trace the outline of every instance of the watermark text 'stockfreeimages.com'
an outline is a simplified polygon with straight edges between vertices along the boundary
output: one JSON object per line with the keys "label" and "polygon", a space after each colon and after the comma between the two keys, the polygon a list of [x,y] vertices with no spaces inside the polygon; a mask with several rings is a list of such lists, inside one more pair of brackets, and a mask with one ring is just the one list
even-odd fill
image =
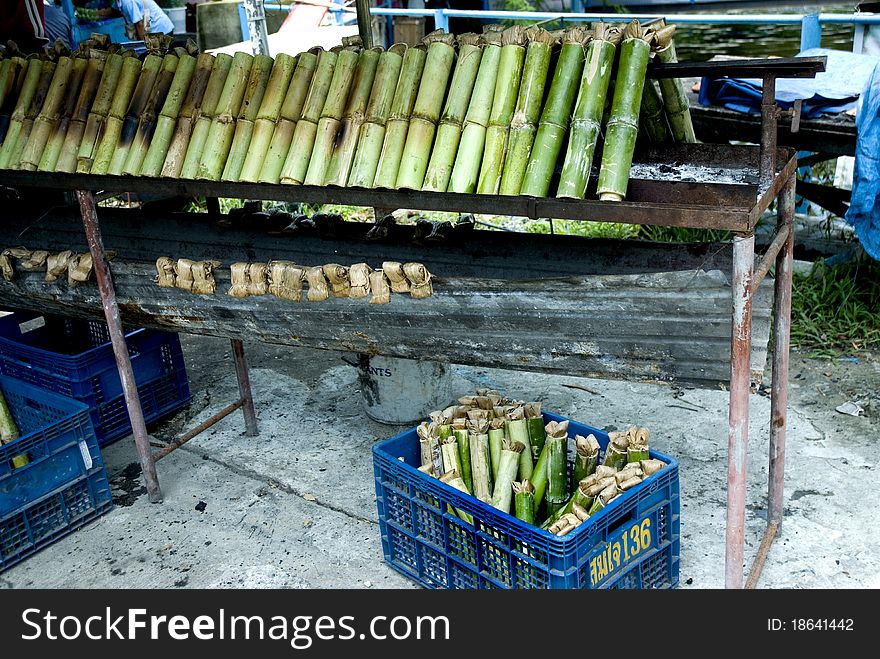
{"label": "watermark text 'stockfreeimages.com'", "polygon": [[21,613],[25,630],[21,635],[22,640],[161,640],[264,640],[287,641],[293,649],[308,649],[317,641],[380,640],[450,640],[450,622],[446,616],[375,616],[360,624],[354,616],[296,616],[230,615],[222,608],[213,615],[151,615],[145,608],[128,608],[119,613],[107,607],[102,615],[81,616],[73,615],[58,616],[47,610],[28,608]]}

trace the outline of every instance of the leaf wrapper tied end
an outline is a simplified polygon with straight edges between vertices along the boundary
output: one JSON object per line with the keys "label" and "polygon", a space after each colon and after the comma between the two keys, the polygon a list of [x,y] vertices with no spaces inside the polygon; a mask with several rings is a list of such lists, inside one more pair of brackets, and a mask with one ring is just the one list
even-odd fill
{"label": "leaf wrapper tied end", "polygon": [[213,274],[213,270],[220,265],[220,261],[194,261],[187,259],[179,259],[177,263],[177,277],[176,284],[177,288],[201,295],[213,295],[216,289],[216,283]]}
{"label": "leaf wrapper tied end", "polygon": [[371,267],[365,263],[358,263],[352,265],[349,270],[349,276],[351,287],[349,294],[349,298],[356,299],[365,297],[370,294],[370,275],[373,271]]}
{"label": "leaf wrapper tied end", "polygon": [[168,257],[160,257],[156,262],[157,277],[156,282],[159,287],[168,288],[172,288],[176,287],[176,262],[172,259]]}
{"label": "leaf wrapper tied end", "polygon": [[8,250],[3,250],[0,254],[0,272],[6,282],[12,282],[14,278],[14,272],[13,263]]}
{"label": "leaf wrapper tied end", "polygon": [[344,298],[349,297],[351,286],[349,276],[349,268],[335,263],[323,265],[323,271],[331,286],[331,292],[334,297]]}
{"label": "leaf wrapper tied end", "polygon": [[651,475],[662,469],[667,465],[663,461],[655,459],[648,460],[644,460],[639,463],[645,476],[646,477]]}
{"label": "leaf wrapper tied end", "polygon": [[45,282],[54,282],[61,276],[68,271],[69,265],[74,256],[74,252],[70,250],[66,250],[56,254],[48,254],[46,261],[47,271],[45,277]]}
{"label": "leaf wrapper tied end", "polygon": [[387,261],[382,263],[382,270],[390,283],[390,288],[393,293],[410,293],[410,284],[403,270],[403,263]]}
{"label": "leaf wrapper tied end", "polygon": [[278,298],[297,302],[301,301],[303,286],[305,275],[303,268],[290,261],[269,261],[268,268],[268,293]]}
{"label": "leaf wrapper tied end", "polygon": [[324,273],[322,265],[305,268],[305,277],[308,284],[307,300],[311,302],[318,302],[327,300],[330,295],[328,283]]}
{"label": "leaf wrapper tied end", "polygon": [[93,272],[93,261],[91,253],[86,253],[82,254],[75,254],[68,264],[68,285],[72,287],[85,282],[89,281]]}
{"label": "leaf wrapper tied end", "polygon": [[230,266],[232,284],[228,292],[229,296],[241,298],[251,296],[265,295],[268,291],[268,265],[261,263],[235,263]]}
{"label": "leaf wrapper tied end", "polygon": [[386,304],[390,303],[391,289],[383,271],[378,270],[370,273],[370,288],[372,295],[369,304]]}
{"label": "leaf wrapper tied end", "polygon": [[432,275],[423,264],[417,263],[407,263],[403,265],[404,273],[410,284],[410,293],[413,298],[417,299],[421,299],[429,297],[433,294],[433,288],[431,283]]}

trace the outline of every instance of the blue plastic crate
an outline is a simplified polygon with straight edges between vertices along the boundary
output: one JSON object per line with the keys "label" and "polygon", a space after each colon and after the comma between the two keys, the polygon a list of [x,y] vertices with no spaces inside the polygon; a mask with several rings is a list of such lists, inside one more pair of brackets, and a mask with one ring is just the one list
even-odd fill
{"label": "blue plastic crate", "polygon": [[[104,467],[102,459],[86,406],[79,402],[6,377],[0,377],[0,386],[20,433],[19,438],[0,447],[0,517],[7,515],[63,485]],[[17,468],[13,466],[13,458],[25,455],[29,462]]]}
{"label": "blue plastic crate", "polygon": [[[504,589],[530,588],[547,589],[633,588],[640,589],[674,588],[679,582],[680,524],[678,464],[673,458],[652,450],[651,456],[667,462],[667,466],[618,498],[566,536],[560,537],[519,520],[418,471],[420,445],[414,428],[373,446],[373,455],[379,522],[385,560],[394,568],[427,588]],[[609,440],[604,431],[572,421],[569,426],[569,434],[595,434],[604,452]],[[468,524],[450,511],[450,505],[472,515],[475,523]],[[544,421],[565,419],[561,416],[545,413]]]}
{"label": "blue plastic crate", "polygon": [[[103,446],[130,433],[131,427],[126,413],[123,392],[106,324],[102,322],[47,316],[35,313],[16,312],[0,319],[0,373],[82,401],[89,407],[99,445]],[[180,342],[177,334],[136,328],[125,335],[146,421],[152,422],[188,404],[190,393]]]}

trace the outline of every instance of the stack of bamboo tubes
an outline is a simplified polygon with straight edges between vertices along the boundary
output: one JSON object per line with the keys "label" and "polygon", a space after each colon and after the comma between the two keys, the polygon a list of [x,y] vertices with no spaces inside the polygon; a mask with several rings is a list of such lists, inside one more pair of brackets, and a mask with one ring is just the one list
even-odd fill
{"label": "stack of bamboo tubes", "polygon": [[675,61],[674,27],[655,22],[647,28],[634,21],[627,25],[599,23],[552,33],[538,27],[488,25],[483,35],[431,32],[417,47],[362,48],[356,36],[329,50],[316,48],[295,56],[197,55],[193,50],[156,48],[141,59],[95,38],[72,53],[0,59],[0,168],[153,177],[405,189],[444,192],[585,198],[596,160],[598,198],[613,201],[624,199],[637,138],[658,142],[695,142],[685,95],[678,80],[664,80],[659,87],[645,77],[649,60]]}

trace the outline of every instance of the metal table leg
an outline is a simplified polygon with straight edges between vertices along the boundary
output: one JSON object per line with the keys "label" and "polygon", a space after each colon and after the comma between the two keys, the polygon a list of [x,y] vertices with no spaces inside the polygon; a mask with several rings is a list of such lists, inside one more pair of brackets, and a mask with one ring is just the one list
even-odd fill
{"label": "metal table leg", "polygon": [[728,476],[725,581],[726,588],[742,588],[744,543],[746,475],[747,461],[750,379],[751,319],[752,299],[751,286],[754,264],[754,234],[736,236],[733,241],[733,317],[731,343],[731,365],[728,444]]}
{"label": "metal table leg", "polygon": [[247,364],[242,341],[237,339],[232,339],[231,341],[240,394],[241,406],[245,420],[245,434],[248,436],[258,436],[258,431],[257,422],[251,389]]}
{"label": "metal table leg", "polygon": [[77,191],[76,195],[78,200],[86,236],[93,262],[95,274],[110,335],[115,358],[121,381],[127,408],[150,502],[157,503],[162,501],[162,495],[145,425],[143,413],[126,343],[115,292],[98,221],[94,196],[91,191]]}

